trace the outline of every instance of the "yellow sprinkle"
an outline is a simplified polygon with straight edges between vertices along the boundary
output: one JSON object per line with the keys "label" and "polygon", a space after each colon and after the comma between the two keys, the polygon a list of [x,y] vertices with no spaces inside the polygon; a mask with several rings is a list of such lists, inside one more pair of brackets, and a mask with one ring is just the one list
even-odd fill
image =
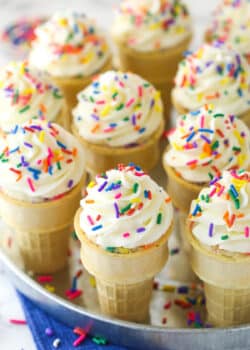
{"label": "yellow sprinkle", "polygon": [[202,100],[204,96],[204,94],[202,93],[198,93],[197,95],[197,99],[199,102],[202,101]]}
{"label": "yellow sprinkle", "polygon": [[246,180],[242,180],[234,178],[233,177],[232,182],[235,187],[237,191],[239,191],[243,185],[247,183],[247,182]]}
{"label": "yellow sprinkle", "polygon": [[43,144],[45,136],[45,132],[43,129],[39,134],[39,138],[40,142],[42,142]]}
{"label": "yellow sprinkle", "polygon": [[107,116],[109,113],[111,109],[111,106],[110,105],[106,105],[102,110],[100,113],[100,116],[103,117]]}
{"label": "yellow sprinkle", "polygon": [[89,282],[92,287],[95,288],[96,288],[96,281],[94,276],[90,276],[89,278]]}
{"label": "yellow sprinkle", "polygon": [[93,59],[94,55],[93,52],[89,52],[85,57],[81,59],[82,64],[83,63],[87,63],[89,62]]}
{"label": "yellow sprinkle", "polygon": [[162,24],[158,23],[154,23],[150,25],[149,28],[151,30],[155,30],[161,27],[159,26]]}
{"label": "yellow sprinkle", "polygon": [[52,293],[56,292],[55,291],[55,287],[51,285],[47,284],[43,287],[45,287],[45,289]]}
{"label": "yellow sprinkle", "polygon": [[137,203],[141,202],[141,199],[137,197],[132,199],[131,200],[132,203]]}
{"label": "yellow sprinkle", "polygon": [[87,188],[91,188],[95,186],[96,182],[95,184],[95,181],[91,181],[88,185]]}
{"label": "yellow sprinkle", "polygon": [[174,150],[182,150],[183,149],[182,146],[176,143],[172,143],[172,148],[173,146]]}
{"label": "yellow sprinkle", "polygon": [[220,84],[223,85],[228,84],[230,82],[230,78],[228,77],[224,77],[224,78],[220,80]]}
{"label": "yellow sprinkle", "polygon": [[243,165],[246,159],[246,155],[244,154],[240,154],[239,156],[238,154],[237,160],[239,164],[240,167]]}
{"label": "yellow sprinkle", "polygon": [[242,145],[244,144],[244,138],[242,137],[241,136],[239,131],[235,129],[234,132],[234,134],[241,146]]}
{"label": "yellow sprinkle", "polygon": [[155,106],[155,111],[158,112],[162,112],[162,110],[163,110],[161,105],[157,104]]}
{"label": "yellow sprinkle", "polygon": [[123,254],[127,254],[131,251],[127,248],[120,247],[118,248],[117,249],[118,253]]}
{"label": "yellow sprinkle", "polygon": [[58,23],[62,26],[66,26],[68,23],[67,19],[65,18],[60,18],[62,19],[58,19]]}
{"label": "yellow sprinkle", "polygon": [[175,286],[169,285],[163,285],[161,289],[162,291],[169,292],[175,292],[176,288]]}

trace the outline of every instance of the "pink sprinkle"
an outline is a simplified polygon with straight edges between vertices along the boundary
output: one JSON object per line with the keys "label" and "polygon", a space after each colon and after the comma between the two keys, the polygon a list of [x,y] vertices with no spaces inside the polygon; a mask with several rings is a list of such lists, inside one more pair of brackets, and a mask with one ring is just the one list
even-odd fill
{"label": "pink sprinkle", "polygon": [[125,87],[124,83],[121,81],[119,81],[119,85],[123,88]]}
{"label": "pink sprinkle", "polygon": [[223,187],[222,185],[218,193],[217,194],[218,197],[222,195],[225,189],[224,185]]}
{"label": "pink sprinkle", "polygon": [[249,228],[247,225],[245,228],[245,237],[248,238],[249,238]]}
{"label": "pink sprinkle", "polygon": [[204,114],[201,118],[201,120],[200,127],[203,128],[204,128],[204,123],[205,121]]}
{"label": "pink sprinkle", "polygon": [[73,342],[73,346],[76,347],[82,343],[85,339],[87,335],[86,333],[81,335]]}
{"label": "pink sprinkle", "polygon": [[213,197],[213,196],[216,192],[216,188],[215,186],[211,192],[210,191],[209,197]]}
{"label": "pink sprinkle", "polygon": [[105,100],[101,100],[94,102],[99,105],[105,104],[106,103]]}
{"label": "pink sprinkle", "polygon": [[122,193],[117,193],[114,198],[117,199],[119,199],[122,195]]}
{"label": "pink sprinkle", "polygon": [[126,238],[127,238],[131,235],[130,234],[129,232],[125,232],[127,233],[123,233],[123,237]]}
{"label": "pink sprinkle", "polygon": [[65,293],[68,299],[71,300],[75,299],[80,296],[82,295],[82,291],[81,290],[77,290],[73,292],[71,290],[67,290],[69,291],[65,291],[67,292]]}
{"label": "pink sprinkle", "polygon": [[107,132],[111,132],[115,129],[112,127],[108,127],[110,128],[106,128],[102,131]]}
{"label": "pink sprinkle", "polygon": [[27,180],[27,181],[32,192],[35,192],[35,188],[33,184],[32,179],[28,177]]}
{"label": "pink sprinkle", "polygon": [[49,283],[53,281],[53,276],[49,275],[42,275],[37,277],[37,281],[40,283]]}
{"label": "pink sprinkle", "polygon": [[26,325],[27,323],[25,320],[11,319],[8,321],[13,324],[20,325]]}
{"label": "pink sprinkle", "polygon": [[188,166],[194,165],[198,162],[197,161],[195,158],[194,160],[192,160],[186,163]]}
{"label": "pink sprinkle", "polygon": [[135,99],[133,98],[131,98],[127,103],[125,106],[128,108],[129,107],[134,103]]}
{"label": "pink sprinkle", "polygon": [[93,225],[94,225],[94,222],[92,218],[90,218],[92,217],[88,215],[87,218],[90,224]]}
{"label": "pink sprinkle", "polygon": [[142,86],[139,86],[138,89],[138,93],[139,97],[142,97],[143,93],[143,91]]}

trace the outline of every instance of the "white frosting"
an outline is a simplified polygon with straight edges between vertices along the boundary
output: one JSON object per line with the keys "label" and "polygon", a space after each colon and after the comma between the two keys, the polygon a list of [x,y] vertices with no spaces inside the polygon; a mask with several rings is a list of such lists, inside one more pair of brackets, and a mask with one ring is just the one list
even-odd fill
{"label": "white frosting", "polygon": [[224,170],[239,168],[247,169],[250,165],[250,132],[246,125],[239,119],[231,115],[224,114],[217,110],[214,110],[212,106],[206,106],[201,109],[179,117],[177,121],[176,129],[169,135],[170,149],[164,156],[164,163],[174,168],[186,181],[201,183],[208,182],[214,177],[218,177],[218,174]]}
{"label": "white frosting", "polygon": [[82,147],[76,138],[57,124],[51,124],[45,121],[31,121],[16,127],[14,131],[5,135],[0,138],[0,189],[11,197],[20,200],[35,202],[40,202],[48,199],[52,199],[69,191],[80,182],[83,175],[85,164],[85,157]]}
{"label": "white frosting", "polygon": [[236,51],[242,54],[249,56],[250,52],[250,0],[223,0],[218,6],[214,12],[211,25],[208,30],[211,36],[212,40],[217,40],[231,47]]}
{"label": "white frosting", "polygon": [[[190,220],[194,223],[192,227],[192,233],[202,244],[216,247],[231,252],[250,253],[250,173],[238,173],[238,175],[225,171],[221,179],[216,183],[208,188],[203,189],[200,193],[198,199],[192,202],[190,213],[191,215]],[[236,192],[238,204],[232,198],[232,185]]]}
{"label": "white frosting", "polygon": [[221,47],[209,45],[204,45],[194,53],[187,56],[185,60],[180,63],[175,80],[175,87],[173,91],[173,97],[176,102],[189,110],[193,110],[198,108],[207,103],[211,103],[225,112],[234,114],[238,116],[249,110],[250,106],[250,74],[248,65],[245,58],[233,51],[222,46]]}
{"label": "white frosting", "polygon": [[160,187],[147,175],[140,170],[133,167],[123,167],[118,170],[110,170],[102,177],[96,177],[96,182],[90,184],[87,189],[87,196],[81,200],[81,205],[83,209],[80,216],[80,226],[89,239],[104,248],[113,247],[121,247],[133,249],[156,242],[160,237],[166,233],[172,223],[173,217],[173,208],[168,196],[164,190]]}
{"label": "white frosting", "polygon": [[88,18],[84,15],[69,11],[65,11],[61,13],[57,13],[46,23],[38,27],[35,31],[37,38],[33,43],[29,59],[32,65],[46,72],[55,77],[66,77],[89,76],[99,71],[104,65],[110,57],[110,53],[106,39],[101,30],[95,25],[94,21]]}
{"label": "white frosting", "polygon": [[135,143],[139,143],[148,138],[158,129],[163,119],[163,111],[162,103],[159,92],[149,83],[135,74],[110,71],[103,74],[88,87],[78,94],[78,106],[73,110],[74,124],[81,136],[88,141],[99,144],[104,144],[115,147],[127,145]]}
{"label": "white frosting", "polygon": [[121,42],[139,51],[152,51],[172,47],[177,45],[190,35],[191,31],[191,21],[185,5],[180,0],[172,0],[168,1],[164,0],[124,0],[121,3],[117,11],[114,23],[112,29],[112,34],[116,41]]}
{"label": "white frosting", "polygon": [[62,111],[65,102],[61,92],[58,88],[51,83],[45,75],[38,71],[30,68],[26,62],[14,62],[1,69],[0,74],[0,128],[6,131],[10,130],[18,124],[20,124],[31,119],[44,118],[50,121],[55,121]]}

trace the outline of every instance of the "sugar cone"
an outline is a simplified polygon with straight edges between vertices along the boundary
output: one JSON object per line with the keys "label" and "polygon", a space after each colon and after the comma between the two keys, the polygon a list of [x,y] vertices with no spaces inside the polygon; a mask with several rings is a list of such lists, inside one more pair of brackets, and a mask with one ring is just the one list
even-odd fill
{"label": "sugar cone", "polygon": [[154,134],[145,142],[134,147],[127,148],[121,147],[112,147],[94,144],[89,142],[81,137],[78,132],[75,126],[72,124],[72,131],[74,135],[78,138],[84,147],[86,154],[86,166],[88,171],[93,175],[101,173],[106,171],[115,167],[120,163],[127,164],[131,162],[140,166],[145,170],[148,171],[155,167],[160,157],[160,146],[159,144],[161,136],[163,132],[164,126],[162,121],[160,126]]}
{"label": "sugar cone", "polygon": [[139,250],[125,254],[111,253],[96,245],[91,241],[87,237],[79,226],[81,209],[79,209],[76,214],[74,222],[76,233],[81,242],[81,260],[87,271],[96,277],[98,297],[102,312],[111,316],[129,321],[144,322],[148,317],[149,306],[152,290],[152,281],[154,276],[159,273],[164,266],[168,258],[168,251],[167,240],[172,230],[172,226],[155,244],[146,249]]}
{"label": "sugar cone", "polygon": [[72,225],[75,212],[79,205],[81,197],[81,192],[85,179],[83,179],[78,185],[73,188],[70,192],[60,199],[39,203],[26,202],[14,199],[3,193],[0,193],[0,201],[1,217],[15,232],[15,238],[18,246],[23,257],[26,269],[31,270],[37,273],[52,273],[62,268],[66,264],[67,258],[68,240]]}
{"label": "sugar cone", "polygon": [[177,216],[178,214],[179,232],[181,237],[182,247],[184,251],[188,254],[190,254],[191,250],[191,246],[187,238],[187,236],[186,232],[187,226],[186,221],[187,223],[188,212],[186,212],[179,210]]}
{"label": "sugar cone", "polygon": [[181,61],[184,51],[186,51],[193,36],[189,35],[182,43],[172,48],[151,52],[145,52],[137,51],[124,45],[124,44],[116,41],[118,51],[120,66],[121,70],[134,72],[150,82],[158,88],[159,88],[162,94],[165,110],[166,121],[168,122],[169,112],[171,107],[169,103],[170,101],[170,93],[173,79],[176,73],[179,61]]}
{"label": "sugar cone", "polygon": [[203,282],[205,286],[206,304],[208,315],[208,320],[213,325],[221,327],[250,323],[250,280],[249,276],[250,262],[250,256],[237,253],[227,253],[224,251],[213,251],[212,249],[201,244],[192,234],[189,227],[186,231],[190,242],[192,246],[191,255],[191,264],[194,271]]}
{"label": "sugar cone", "polygon": [[53,122],[57,123],[65,129],[70,131],[70,117],[69,110],[66,104],[67,103],[64,103],[62,109],[58,114],[57,116]]}
{"label": "sugar cone", "polygon": [[164,164],[164,168],[167,174],[168,179],[167,180],[167,191],[171,198],[175,207],[179,209],[184,213],[188,213],[190,209],[190,205],[192,201],[197,198],[199,193],[206,184],[200,184],[188,182],[179,175],[177,173],[173,168],[168,165]]}
{"label": "sugar cone", "polygon": [[[174,98],[173,89],[171,95],[171,100],[174,107],[178,113],[178,114],[183,115],[188,113],[192,110],[190,110],[184,107],[178,102],[177,102],[175,98]],[[250,129],[250,108],[249,110],[239,115],[238,116],[239,120],[240,118]],[[195,108],[198,109],[199,107]],[[201,105],[200,107],[202,107]]]}
{"label": "sugar cone", "polygon": [[63,92],[67,101],[68,106],[70,111],[76,106],[77,102],[77,94],[91,83],[94,76],[105,72],[111,69],[112,69],[112,62],[111,57],[104,66],[98,71],[94,74],[88,77],[77,77],[69,78],[67,77],[63,78],[51,77],[51,78],[54,82]]}

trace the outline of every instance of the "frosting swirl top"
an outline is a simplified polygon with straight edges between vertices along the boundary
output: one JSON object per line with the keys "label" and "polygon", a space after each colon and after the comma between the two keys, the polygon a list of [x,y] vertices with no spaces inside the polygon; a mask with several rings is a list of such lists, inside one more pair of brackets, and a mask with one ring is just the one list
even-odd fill
{"label": "frosting swirl top", "polygon": [[35,29],[36,38],[33,42],[29,60],[32,65],[46,72],[55,77],[66,77],[89,76],[99,71],[110,57],[110,51],[105,37],[100,29],[96,25],[93,20],[89,19],[85,15],[69,11],[65,11],[60,13],[56,13],[50,20]]}
{"label": "frosting swirl top", "polygon": [[192,202],[190,213],[191,229],[194,236],[204,245],[211,246],[215,249],[220,249],[231,252],[246,253],[250,254],[250,173],[241,170],[237,172],[233,171],[225,171],[220,179],[215,182],[209,187],[202,190],[199,195],[198,199]]}
{"label": "frosting swirl top", "polygon": [[200,109],[189,113],[189,114],[178,117],[176,129],[169,134],[169,140],[171,147],[169,151],[164,154],[164,163],[174,168],[182,177],[188,181],[200,183],[208,182],[215,178],[220,177],[223,170],[242,168],[247,169],[250,165],[250,132],[246,125],[240,120],[232,115],[224,114],[210,106],[206,105]]}
{"label": "frosting swirl top", "polygon": [[84,153],[82,147],[76,138],[57,124],[52,124],[49,122],[32,120],[21,125],[17,125],[14,130],[1,136],[0,141],[0,187],[2,191],[11,197],[20,200],[35,202],[42,202],[40,201],[55,199],[69,191],[80,182],[84,171],[85,161]]}
{"label": "frosting swirl top", "polygon": [[95,181],[90,183],[87,189],[87,195],[81,202],[80,226],[89,239],[105,249],[112,251],[116,248],[126,248],[133,249],[154,243],[166,233],[172,224],[173,216],[173,209],[170,199],[164,190],[160,187],[147,175],[138,167],[134,166],[120,166],[116,169],[108,171],[104,175],[96,177]]}
{"label": "frosting swirl top", "polygon": [[113,36],[116,41],[126,45],[138,51],[151,51],[163,49],[178,45],[181,42],[191,34],[191,21],[186,7],[181,0],[123,0],[117,10],[116,17],[113,25],[112,32]]}
{"label": "frosting swirl top", "polygon": [[142,142],[155,132],[159,127],[163,120],[162,103],[159,92],[149,83],[135,74],[110,71],[101,75],[87,88],[78,94],[78,105],[73,111],[74,118],[73,122],[79,133],[83,138],[91,142],[115,147],[129,145]]}
{"label": "frosting swirl top", "polygon": [[223,43],[232,48],[236,51],[250,58],[250,0],[223,0],[217,7],[213,14],[213,18],[210,26],[208,29],[208,33],[212,41],[217,41]]}
{"label": "frosting swirl top", "polygon": [[27,62],[12,62],[0,70],[0,105],[1,112],[0,123],[0,127],[2,130],[9,131],[18,124],[21,124],[27,120],[40,118],[44,120],[45,116],[48,121],[53,121],[58,117],[64,106],[64,99],[60,90],[50,82],[46,76],[37,70],[31,69]]}
{"label": "frosting swirl top", "polygon": [[180,63],[175,79],[175,87],[173,91],[173,99],[182,106],[190,110],[196,109],[207,103],[211,103],[225,112],[234,114],[238,116],[250,109],[250,73],[247,61],[240,55],[232,50],[222,46],[210,45],[204,45],[195,52],[190,54]]}

